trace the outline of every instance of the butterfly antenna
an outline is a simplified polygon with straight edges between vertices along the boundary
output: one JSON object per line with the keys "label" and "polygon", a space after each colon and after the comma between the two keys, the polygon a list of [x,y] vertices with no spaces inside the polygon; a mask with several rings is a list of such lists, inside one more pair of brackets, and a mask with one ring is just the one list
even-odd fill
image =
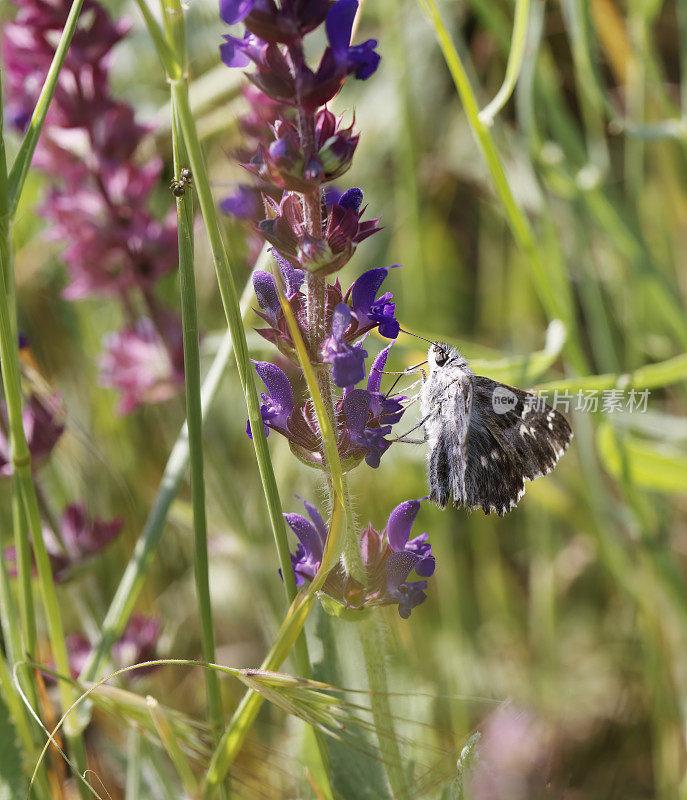
{"label": "butterfly antenna", "polygon": [[399,332],[409,335],[427,342],[431,344],[435,344],[437,343],[432,340],[426,339],[426,338],[416,334],[410,332],[403,329],[399,328]]}

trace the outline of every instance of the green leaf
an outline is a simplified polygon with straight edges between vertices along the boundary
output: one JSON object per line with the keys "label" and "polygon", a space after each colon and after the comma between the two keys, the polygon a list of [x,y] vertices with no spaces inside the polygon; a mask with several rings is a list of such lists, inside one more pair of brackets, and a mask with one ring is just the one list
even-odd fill
{"label": "green leaf", "polygon": [[26,787],[22,769],[22,758],[17,743],[16,731],[10,719],[9,712],[4,700],[0,696],[0,800],[23,800],[26,796]]}
{"label": "green leaf", "polygon": [[601,459],[608,472],[616,478],[622,478],[626,469],[631,483],[646,489],[668,493],[687,493],[687,456],[680,452],[663,446],[659,448],[649,442],[630,436],[624,436],[620,440],[615,429],[607,422],[599,427],[597,438],[597,448]]}

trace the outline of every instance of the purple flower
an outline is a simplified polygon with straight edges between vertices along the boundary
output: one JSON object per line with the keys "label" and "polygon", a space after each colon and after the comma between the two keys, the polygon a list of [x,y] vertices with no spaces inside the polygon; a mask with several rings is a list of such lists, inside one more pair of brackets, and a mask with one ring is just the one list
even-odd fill
{"label": "purple flower", "polygon": [[[349,606],[361,607],[367,604],[378,605],[397,604],[401,618],[407,619],[413,609],[426,599],[427,580],[408,580],[413,570],[420,578],[429,578],[434,572],[435,564],[426,533],[409,541],[409,534],[420,507],[420,500],[411,500],[400,504],[391,512],[386,527],[380,532],[369,525],[359,534],[358,543],[366,577],[364,586],[345,573],[340,564],[331,571],[323,587],[325,593]],[[284,514],[285,519],[299,540],[298,550],[291,557],[297,587],[313,579],[321,563],[328,531],[323,519],[312,504],[301,499],[311,520],[297,514]]]}
{"label": "purple flower", "polygon": [[126,328],[119,332],[107,334],[104,338],[104,351],[99,360],[100,382],[103,386],[116,389],[121,395],[117,409],[119,414],[126,415],[146,403],[162,402],[172,397],[183,383],[183,352],[180,326],[178,320],[170,316],[165,321],[165,336],[164,340],[150,319],[141,317],[133,327]]}
{"label": "purple flower", "polygon": [[[58,394],[48,397],[33,394],[30,398],[28,404],[24,406],[22,413],[23,426],[32,459],[32,465],[35,469],[50,453],[64,430],[64,426],[60,420],[62,413],[62,401]],[[10,458],[9,444],[4,432],[8,425],[6,404],[0,400],[0,417],[3,423],[0,427],[0,477],[8,477],[12,475],[13,470]]]}
{"label": "purple flower", "polygon": [[220,17],[226,24],[233,25],[243,20],[251,11],[255,4],[255,0],[220,0]]}
{"label": "purple flower", "polygon": [[296,496],[304,504],[310,520],[298,514],[284,514],[285,519],[298,539],[299,543],[296,553],[291,556],[295,580],[298,587],[302,586],[306,580],[313,580],[321,562],[328,531],[325,523],[314,505],[300,497]]}
{"label": "purple flower", "polygon": [[316,27],[324,20],[331,5],[330,0],[283,0],[278,5],[272,0],[220,0],[220,16],[228,25],[244,21],[249,30],[266,40],[277,42],[288,42],[302,36]]}
{"label": "purple flower", "polygon": [[364,361],[368,354],[360,345],[352,346],[343,342],[343,337],[351,322],[351,312],[348,306],[342,303],[334,309],[332,319],[331,332],[322,345],[322,356],[324,361],[332,365],[332,376],[335,384],[340,387],[346,387],[354,385],[364,378],[365,374]]}
{"label": "purple flower", "polygon": [[[287,377],[279,367],[269,362],[253,361],[257,373],[267,388],[267,392],[260,392],[261,403],[260,412],[264,423],[265,435],[267,436],[271,427],[287,435],[290,417],[294,408],[293,390]],[[249,421],[246,430],[248,436],[252,438]]]}
{"label": "purple flower", "polygon": [[350,45],[353,24],[358,7],[358,0],[339,0],[332,7],[326,19],[326,30],[331,50],[332,57],[338,69],[346,75],[354,74],[357,79],[366,80],[376,71],[381,57],[373,51],[377,44],[376,40],[370,39],[360,45],[354,46]]}
{"label": "purple flower", "polygon": [[426,580],[408,581],[409,574],[414,571],[422,578],[430,577],[435,571],[435,559],[432,555],[427,532],[409,541],[409,534],[420,507],[420,500],[411,500],[401,504],[392,511],[387,522],[386,532],[391,552],[386,561],[387,592],[398,601],[400,616],[405,619],[409,617],[412,609],[423,602],[426,598],[425,590],[428,584]]}
{"label": "purple flower", "polygon": [[352,389],[344,396],[343,405],[347,430],[352,449],[359,449],[365,452],[365,462],[374,469],[379,467],[381,457],[391,444],[384,437],[391,433],[391,425],[369,424],[375,421],[371,419],[371,403],[372,399],[370,393],[361,389]]}
{"label": "purple flower", "polygon": [[226,196],[220,203],[220,207],[223,212],[231,216],[241,219],[252,219],[258,215],[260,207],[257,190],[244,184],[240,184],[236,189],[233,194]]}
{"label": "purple flower", "polygon": [[395,306],[392,293],[388,292],[376,298],[377,293],[381,285],[386,278],[391,267],[384,267],[369,270],[359,277],[349,289],[346,295],[346,301],[351,303],[352,311],[358,322],[358,332],[361,333],[373,327],[377,327],[381,335],[387,338],[394,339],[398,336],[400,329],[399,323],[395,318]]}

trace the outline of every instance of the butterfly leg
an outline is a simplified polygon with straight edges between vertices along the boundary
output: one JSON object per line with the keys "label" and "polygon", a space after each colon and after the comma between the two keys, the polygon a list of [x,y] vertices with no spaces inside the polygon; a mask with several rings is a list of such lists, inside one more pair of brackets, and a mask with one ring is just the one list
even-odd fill
{"label": "butterfly leg", "polygon": [[418,444],[427,442],[427,438],[426,433],[423,439],[419,440],[410,440],[406,438],[409,434],[417,430],[422,427],[431,415],[427,415],[416,425],[410,429],[404,434],[400,436],[393,439],[387,440],[390,442],[398,442]]}

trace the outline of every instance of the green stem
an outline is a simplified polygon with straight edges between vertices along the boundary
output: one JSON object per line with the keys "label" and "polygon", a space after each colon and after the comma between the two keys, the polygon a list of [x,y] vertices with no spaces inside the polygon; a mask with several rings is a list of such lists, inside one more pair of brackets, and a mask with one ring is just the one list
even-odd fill
{"label": "green stem", "polygon": [[384,631],[377,615],[359,622],[357,630],[361,641],[371,695],[371,708],[375,724],[375,729],[387,777],[395,800],[410,800],[410,796],[404,766],[394,726],[392,711],[389,700],[389,692],[386,674],[386,657],[387,649],[381,645],[385,638]]}
{"label": "green stem", "polygon": [[8,211],[10,216],[14,216],[18,205],[31,162],[59,77],[72,38],[77,26],[79,16],[84,0],[73,0],[63,31],[29,124],[12,167],[9,177],[8,200]]}
{"label": "green stem", "polygon": [[192,170],[203,217],[210,241],[212,255],[225,314],[234,344],[234,351],[240,381],[244,392],[257,460],[284,583],[289,599],[295,598],[296,590],[279,495],[260,412],[259,401],[255,386],[255,381],[228,256],[220,230],[207,172],[193,117],[189,106],[187,81],[172,81],[173,96]]}
{"label": "green stem", "polygon": [[[192,193],[190,189],[177,198],[177,213],[180,286],[187,420],[190,461],[190,478],[193,514],[194,536],[194,557],[195,577],[201,625],[201,646],[203,657],[208,662],[215,662],[215,648],[209,578],[206,507],[202,431],[202,415],[199,336],[194,265],[194,258]],[[219,681],[217,673],[211,670],[205,670],[208,716],[218,734],[223,718]],[[172,135],[175,176],[179,181],[182,167],[177,124],[173,122]]]}
{"label": "green stem", "polygon": [[[11,461],[14,474],[13,489],[19,493],[28,524],[24,546],[28,548],[28,533],[31,533],[40,589],[46,614],[50,641],[57,670],[69,675],[69,663],[59,606],[48,555],[44,545],[40,514],[31,469],[31,455],[23,428],[22,405],[17,336],[14,324],[16,309],[12,287],[14,283],[10,229],[10,182],[6,166],[1,107],[0,108],[0,365],[7,409]],[[79,773],[85,769],[85,752],[82,738],[70,725],[65,729]],[[63,708],[68,708],[73,700],[71,687],[59,686]],[[86,787],[79,790],[85,800],[87,796]]]}
{"label": "green stem", "polygon": [[530,0],[516,0],[514,23],[510,50],[503,84],[494,98],[478,115],[480,122],[488,126],[492,125],[495,117],[504,106],[512,94],[522,65],[525,48],[528,23]]}
{"label": "green stem", "polygon": [[25,652],[29,654],[32,659],[36,659],[36,623],[32,582],[32,563],[27,521],[21,498],[21,493],[16,476],[13,477],[12,510],[18,586],[19,590],[19,605]]}

